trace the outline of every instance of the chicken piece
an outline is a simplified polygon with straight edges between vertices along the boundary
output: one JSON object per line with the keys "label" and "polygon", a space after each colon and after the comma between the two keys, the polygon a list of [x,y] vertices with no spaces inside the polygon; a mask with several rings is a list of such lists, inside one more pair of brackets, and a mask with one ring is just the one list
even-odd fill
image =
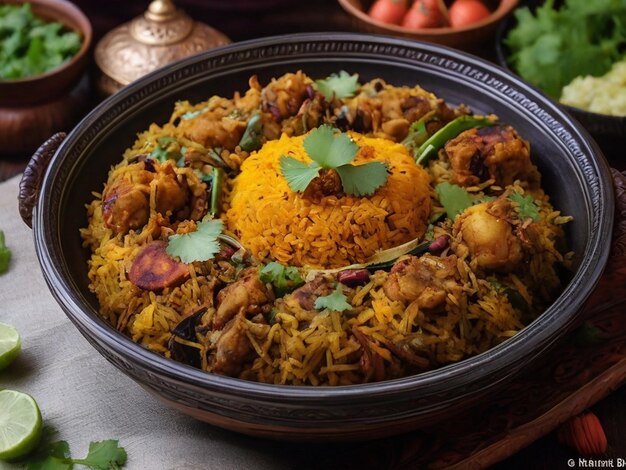
{"label": "chicken piece", "polygon": [[352,329],[353,335],[361,345],[361,356],[359,364],[364,375],[364,382],[377,381],[381,381],[385,379],[385,364],[383,358],[374,350],[370,346],[370,339],[358,328],[355,325]]}
{"label": "chicken piece", "polygon": [[130,165],[108,182],[103,193],[103,217],[106,226],[112,229],[114,233],[118,234],[142,228],[148,221],[150,216],[150,200],[151,186],[155,186],[155,208],[157,212],[164,216],[172,215],[179,220],[191,218],[196,221],[204,215],[207,203],[206,184],[200,181],[190,168],[175,169],[169,161],[163,164],[151,159],[146,159]]}
{"label": "chicken piece", "polygon": [[151,242],[144,246],[134,259],[128,274],[131,282],[138,287],[146,290],[157,291],[165,288],[179,285],[190,276],[189,267],[187,264],[177,261],[166,253],[167,243],[159,240]]}
{"label": "chicken piece", "polygon": [[253,347],[246,333],[247,332],[245,315],[242,308],[240,312],[226,324],[216,344],[216,350],[213,358],[212,371],[221,374],[231,376],[237,376],[241,371],[243,365],[253,357],[254,351]]}
{"label": "chicken piece", "polygon": [[242,271],[238,279],[220,291],[217,296],[217,301],[218,305],[213,324],[213,329],[222,329],[238,312],[243,310],[247,314],[255,314],[260,312],[263,305],[267,304],[273,300],[272,294],[260,279],[257,267],[250,267]]}
{"label": "chicken piece", "polygon": [[297,114],[308,95],[307,88],[312,82],[301,70],[296,73],[288,73],[277,79],[273,79],[262,91],[262,109],[271,112],[278,121]]}
{"label": "chicken piece", "polygon": [[523,258],[522,242],[514,234],[512,225],[506,220],[504,211],[495,211],[494,203],[500,201],[500,199],[493,202],[479,204],[466,209],[455,221],[453,231],[455,236],[460,232],[463,240],[467,246],[474,265],[479,268],[504,271],[511,271]]}
{"label": "chicken piece", "polygon": [[233,119],[227,116],[222,116],[222,113],[215,111],[209,111],[201,114],[195,118],[181,121],[179,128],[183,130],[185,137],[202,145],[208,149],[216,147],[220,147],[230,151],[234,151],[240,141],[248,123],[244,120]]}
{"label": "chicken piece", "polygon": [[156,185],[155,200],[155,210],[163,215],[170,213],[175,215],[179,220],[183,220],[187,218],[189,214],[189,208],[190,193],[186,184],[179,182],[176,172],[172,166],[168,165],[160,165],[159,169],[154,175],[154,180]]}
{"label": "chicken piece", "polygon": [[154,167],[150,165],[151,171],[146,170],[146,162],[142,161],[130,165],[126,171],[107,184],[103,193],[103,217],[106,226],[112,229],[114,233],[123,233],[143,227],[149,219],[149,184],[154,176]]}
{"label": "chicken piece", "polygon": [[512,184],[516,179],[527,179],[535,177],[536,170],[530,160],[530,150],[528,142],[522,139],[512,127],[493,126],[475,128],[465,131],[447,142],[444,148],[451,165],[452,175],[452,182],[464,186],[474,185],[492,178],[497,185],[504,186]]}
{"label": "chicken piece", "polygon": [[321,169],[318,176],[313,179],[309,184],[303,194],[303,197],[308,199],[318,204],[324,197],[331,196],[335,196],[339,197],[343,192],[342,183],[338,173],[333,169]]}
{"label": "chicken piece", "polygon": [[444,101],[419,87],[393,87],[387,84],[382,80],[376,79],[361,86],[360,93],[353,98],[345,100],[346,105],[335,108],[335,124],[341,129],[350,129],[363,133],[372,133],[376,136],[390,139],[400,143],[408,135],[410,124],[431,113],[432,118],[427,125],[428,131],[432,133],[442,126],[456,117],[456,112],[447,106]]}
{"label": "chicken piece", "polygon": [[444,304],[448,291],[457,286],[456,256],[439,257],[428,254],[419,257],[411,256],[396,262],[392,268],[388,277],[383,286],[384,293],[392,300],[399,301],[407,304],[415,301],[420,309],[435,310]]}
{"label": "chicken piece", "polygon": [[320,297],[330,295],[334,290],[333,284],[325,279],[322,275],[318,275],[311,281],[304,284],[304,285],[293,291],[292,295],[298,302],[301,308],[305,310],[314,310],[315,301]]}

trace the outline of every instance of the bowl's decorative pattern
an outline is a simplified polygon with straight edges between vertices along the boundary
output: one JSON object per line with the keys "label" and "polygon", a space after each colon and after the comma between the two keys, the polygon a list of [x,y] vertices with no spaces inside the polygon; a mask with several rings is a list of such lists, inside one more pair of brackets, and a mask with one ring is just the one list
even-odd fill
{"label": "bowl's decorative pattern", "polygon": [[[248,433],[288,439],[370,438],[396,433],[442,420],[496,389],[546,351],[575,321],[578,311],[600,277],[608,256],[613,210],[613,198],[608,168],[594,143],[589,141],[584,131],[555,105],[511,74],[480,59],[441,46],[405,40],[353,34],[300,34],[240,43],[190,57],[144,77],[103,102],[62,143],[46,173],[33,219],[35,243],[42,269],[54,296],[81,333],[115,366],[172,406],[215,424]],[[260,384],[206,373],[151,353],[115,331],[97,316],[97,303],[86,287],[86,254],[81,248],[78,228],[84,225],[84,206],[93,191],[99,190],[109,168],[137,133],[162,116],[168,116],[176,99],[190,99],[231,90],[256,72],[267,78],[297,68],[319,76],[344,68],[363,74],[363,80],[380,76],[392,82],[418,83],[453,103],[465,102],[483,112],[495,112],[535,140],[539,163],[557,203],[567,213],[574,213],[577,219],[570,238],[578,256],[578,271],[561,296],[537,321],[503,344],[479,356],[420,375],[378,383],[334,388],[294,387]]]}

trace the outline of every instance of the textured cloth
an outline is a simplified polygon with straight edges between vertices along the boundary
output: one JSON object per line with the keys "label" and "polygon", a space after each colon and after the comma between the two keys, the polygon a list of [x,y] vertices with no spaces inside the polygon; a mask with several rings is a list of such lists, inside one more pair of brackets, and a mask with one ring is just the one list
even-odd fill
{"label": "textured cloth", "polygon": [[[173,470],[212,469],[273,469],[301,467],[311,446],[282,444],[240,435],[208,425],[167,408],[104,359],[82,336],[65,315],[52,296],[43,278],[37,259],[31,231],[19,217],[17,201],[19,176],[0,184],[0,230],[4,231],[7,245],[13,253],[8,272],[0,276],[0,321],[15,326],[22,337],[22,351],[15,362],[0,374],[0,388],[18,390],[32,395],[39,404],[45,424],[56,431],[55,439],[68,441],[74,459],[86,456],[90,440],[118,439],[128,453],[127,469]],[[0,462],[0,470],[17,470],[21,466]]]}

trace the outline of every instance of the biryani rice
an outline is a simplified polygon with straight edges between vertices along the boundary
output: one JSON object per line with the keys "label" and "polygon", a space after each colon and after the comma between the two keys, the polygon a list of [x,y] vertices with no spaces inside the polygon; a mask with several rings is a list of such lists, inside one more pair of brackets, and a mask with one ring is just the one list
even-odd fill
{"label": "biryani rice", "polygon": [[[386,296],[383,287],[390,273],[377,270],[365,285],[345,290],[351,309],[343,312],[328,310],[314,312],[304,309],[292,294],[275,301],[272,322],[262,325],[244,318],[246,335],[256,354],[237,375],[241,378],[274,384],[349,385],[363,382],[363,362],[366,348],[386,369],[386,378],[400,377],[416,371],[432,369],[486,351],[517,333],[551,302],[560,284],[557,265],[569,266],[571,254],[563,256],[556,247],[563,238],[562,224],[571,220],[553,209],[545,193],[516,182],[510,190],[532,194],[539,207],[540,220],[533,225],[534,249],[523,272],[500,274],[497,281],[478,275],[462,236],[453,238],[451,222],[435,225],[433,237],[447,236],[451,243],[440,256],[455,253],[458,282],[446,290],[445,307],[433,315],[412,302],[407,306]],[[429,218],[435,219],[443,212],[434,195],[433,185],[450,179],[450,168],[445,160],[435,159],[426,170],[416,165],[402,145],[351,133],[357,144],[375,147],[377,159],[389,164],[389,181],[371,197],[328,197],[317,205],[290,190],[279,170],[279,158],[287,154],[302,161],[309,161],[302,149],[302,137],[287,137],[266,143],[260,151],[250,156],[238,148],[227,154],[236,165],[243,163],[240,174],[229,182],[223,217],[227,225],[257,258],[291,265],[333,267],[364,261],[379,249],[395,246],[424,234]],[[192,262],[188,279],[178,286],[153,292],[138,288],[126,277],[133,259],[146,244],[165,235],[194,231],[195,222],[176,224],[155,210],[154,188],[150,188],[150,218],[145,228],[118,235],[104,224],[102,194],[96,193],[88,208],[88,226],[80,231],[85,244],[92,252],[88,273],[91,290],[96,294],[103,318],[143,346],[170,358],[172,330],[201,306],[207,309],[197,329],[197,340],[180,340],[199,351],[203,369],[210,370],[209,355],[220,334],[207,328],[217,311],[213,300],[217,283],[234,281],[217,274],[217,262]],[[124,160],[110,171],[109,182],[128,170],[129,163],[139,154],[152,151],[159,137],[172,136],[184,140],[175,124],[185,112],[202,109],[202,104],[179,103],[169,123],[161,127],[153,124],[124,155]],[[532,309],[515,308],[500,284],[514,287]],[[479,199],[489,190],[503,191],[490,181],[468,190]],[[198,176],[168,161],[178,176],[191,179],[199,187]],[[394,357],[402,353],[409,367],[399,367]],[[394,350],[396,344],[404,344],[412,352]]]}
{"label": "biryani rice", "polygon": [[241,171],[234,180],[225,217],[228,228],[235,233],[246,247],[260,260],[273,259],[286,265],[332,268],[363,262],[379,250],[393,247],[424,235],[430,210],[429,176],[422,168],[416,165],[404,146],[382,139],[369,138],[351,133],[357,144],[362,147],[368,146],[374,149],[374,158],[363,157],[363,152],[357,155],[354,163],[359,164],[374,160],[382,161],[389,166],[388,182],[371,197],[359,197],[347,195],[326,197],[318,203],[291,190],[280,170],[280,156],[287,155],[307,163],[311,162],[303,148],[305,136],[295,137],[282,136],[279,140],[269,142],[244,162]]}

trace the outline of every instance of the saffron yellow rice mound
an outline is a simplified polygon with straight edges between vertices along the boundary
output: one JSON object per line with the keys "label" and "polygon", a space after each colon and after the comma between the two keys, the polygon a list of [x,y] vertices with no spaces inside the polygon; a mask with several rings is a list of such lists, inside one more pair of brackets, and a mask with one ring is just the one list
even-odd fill
{"label": "saffron yellow rice mound", "polygon": [[330,268],[363,262],[376,252],[396,246],[421,236],[426,231],[430,209],[429,175],[414,160],[403,145],[384,139],[367,137],[351,131],[350,135],[360,148],[353,163],[357,165],[373,161],[380,161],[387,164],[389,173],[386,183],[371,196],[359,197],[342,194],[315,199],[291,190],[280,169],[280,157],[286,155],[307,163],[311,162],[303,147],[303,142],[307,135],[292,137],[283,134],[280,139],[268,142],[257,152],[251,155],[241,166],[241,173],[235,177],[227,199],[226,225],[256,257],[262,260],[276,260],[285,265]]}

